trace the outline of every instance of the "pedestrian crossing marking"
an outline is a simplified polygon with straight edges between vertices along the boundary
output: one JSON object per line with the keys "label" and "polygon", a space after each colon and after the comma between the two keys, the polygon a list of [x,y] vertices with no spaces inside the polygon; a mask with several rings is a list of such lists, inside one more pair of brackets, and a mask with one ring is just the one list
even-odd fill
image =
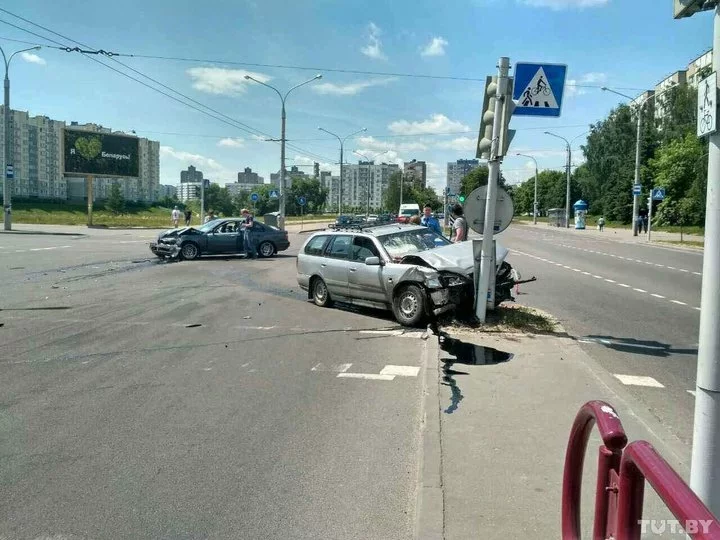
{"label": "pedestrian crossing marking", "polygon": [[520,97],[518,105],[522,107],[530,107],[559,108],[558,104],[552,89],[548,83],[548,78],[543,68],[540,67],[523,92]]}

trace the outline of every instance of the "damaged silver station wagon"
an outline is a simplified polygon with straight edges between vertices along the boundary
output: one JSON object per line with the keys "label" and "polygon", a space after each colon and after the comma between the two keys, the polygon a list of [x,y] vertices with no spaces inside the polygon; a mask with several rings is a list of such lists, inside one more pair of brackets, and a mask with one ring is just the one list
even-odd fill
{"label": "damaged silver station wagon", "polygon": [[[474,266],[472,242],[454,243],[423,226],[391,224],[320,232],[313,234],[302,247],[297,259],[297,281],[317,306],[328,307],[335,301],[380,309],[391,309],[397,321],[404,326],[419,326],[428,316],[437,315],[455,309],[471,310],[474,302]],[[496,243],[496,304],[506,300],[514,300],[510,294],[517,278],[516,272],[504,261],[508,251]]]}

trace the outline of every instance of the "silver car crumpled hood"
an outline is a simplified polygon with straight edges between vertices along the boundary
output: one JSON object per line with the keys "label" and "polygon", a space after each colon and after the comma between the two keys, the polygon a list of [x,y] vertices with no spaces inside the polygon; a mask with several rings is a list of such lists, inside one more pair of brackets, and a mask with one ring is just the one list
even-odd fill
{"label": "silver car crumpled hood", "polygon": [[[404,258],[403,262],[413,264],[413,259],[418,258],[437,271],[447,271],[467,275],[473,274],[474,266],[473,243],[470,241],[466,241],[436,248],[431,250],[411,254]],[[496,241],[496,266],[499,266],[507,256],[508,250]]]}

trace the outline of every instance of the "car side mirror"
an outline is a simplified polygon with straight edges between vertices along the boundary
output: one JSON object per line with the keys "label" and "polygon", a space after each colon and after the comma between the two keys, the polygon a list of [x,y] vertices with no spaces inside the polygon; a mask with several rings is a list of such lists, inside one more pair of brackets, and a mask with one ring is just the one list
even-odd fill
{"label": "car side mirror", "polygon": [[381,266],[383,265],[381,259],[378,257],[367,257],[365,260],[365,264],[369,266]]}

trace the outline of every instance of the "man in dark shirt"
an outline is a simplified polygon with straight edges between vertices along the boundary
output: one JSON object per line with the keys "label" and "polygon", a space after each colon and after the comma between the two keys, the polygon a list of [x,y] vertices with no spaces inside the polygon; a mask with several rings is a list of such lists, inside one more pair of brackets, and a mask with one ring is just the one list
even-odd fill
{"label": "man in dark shirt", "polygon": [[247,258],[257,259],[258,257],[256,246],[254,244],[254,239],[252,234],[252,230],[254,219],[247,209],[242,209],[242,215],[243,219],[241,226],[244,232],[244,247]]}

